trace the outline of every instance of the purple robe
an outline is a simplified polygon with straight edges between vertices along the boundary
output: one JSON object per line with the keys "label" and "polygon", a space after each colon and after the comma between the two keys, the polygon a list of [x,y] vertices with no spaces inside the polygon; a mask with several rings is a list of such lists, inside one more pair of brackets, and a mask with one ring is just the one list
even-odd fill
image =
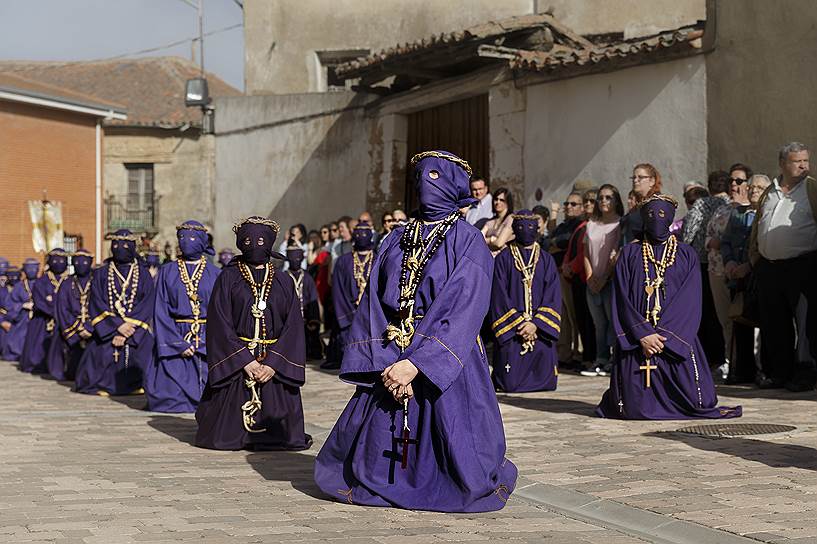
{"label": "purple robe", "polygon": [[[0,286],[0,323],[6,321],[8,313],[8,307],[10,296],[10,290],[5,283]],[[7,332],[0,326],[0,358],[2,358],[2,354],[5,348],[7,337]]]}
{"label": "purple robe", "polygon": [[[410,346],[401,354],[395,343],[384,340],[384,332],[398,309],[399,279],[403,254],[400,244],[402,229],[387,237],[374,264],[369,283],[352,326],[340,374],[341,379],[358,386],[317,457],[315,467],[315,481],[323,491],[338,501],[355,504],[450,512],[482,512],[502,509],[515,485],[518,470],[506,457],[504,431],[483,345],[478,334],[489,305],[493,260],[480,232],[462,220],[456,222],[426,268],[415,299],[416,315],[421,316]],[[403,408],[382,385],[381,373],[387,366],[407,358],[420,370],[412,385],[415,396],[409,401],[410,439],[407,469],[401,469]]]}
{"label": "purple robe", "polygon": [[32,297],[34,305],[33,316],[29,322],[23,350],[19,362],[19,369],[24,372],[39,374],[46,373],[48,369],[47,364],[47,356],[57,330],[55,308],[57,289],[53,284],[48,272],[33,282],[32,289]]}
{"label": "purple robe", "polygon": [[[275,370],[275,376],[266,383],[257,385],[262,404],[260,412],[255,414],[253,430],[266,429],[262,432],[247,432],[244,426],[242,407],[252,396],[245,384],[246,374],[243,368],[256,358],[248,348],[249,339],[253,338],[255,321],[251,312],[254,301],[252,291],[234,261],[223,269],[215,283],[207,310],[207,356],[209,368],[208,379],[196,413],[198,425],[195,444],[200,447],[224,450],[236,450],[244,448],[302,450],[311,446],[311,437],[305,433],[300,388],[305,383],[305,357],[304,326],[297,297],[291,279],[280,270],[276,271],[264,311],[267,330],[266,338],[275,342],[264,346],[267,356],[260,362]],[[254,274],[262,271],[253,269]]]}
{"label": "purple robe", "polygon": [[[537,326],[537,337],[532,350],[522,355],[523,345],[521,337],[516,334],[516,328],[524,322],[525,294],[521,273],[516,268],[510,249],[505,247],[495,258],[491,302],[490,318],[497,341],[497,347],[494,352],[492,377],[497,389],[509,392],[551,391],[556,389],[558,376],[556,343],[559,337],[561,322],[558,311],[561,307],[561,289],[555,261],[549,253],[541,251],[534,274],[532,293],[532,322]],[[531,253],[529,249],[521,248],[522,259],[527,263]]]}
{"label": "purple robe", "polygon": [[93,334],[93,328],[90,321],[90,300],[84,320],[82,316],[80,298],[80,290],[85,288],[91,280],[90,276],[83,278],[72,275],[64,281],[57,292],[55,307],[56,326],[59,333],[55,335],[48,353],[47,362],[48,374],[58,380],[73,380],[80,360],[90,339],[86,340],[80,336],[81,329]]}
{"label": "purple robe", "polygon": [[[156,345],[156,354],[145,375],[145,389],[149,411],[172,413],[191,413],[195,411],[207,380],[206,322],[208,305],[214,284],[220,271],[215,265],[207,262],[198,286],[198,295],[200,303],[200,325],[198,344],[191,334],[193,315],[189,298],[180,276],[177,261],[171,261],[161,267],[158,274],[154,316]],[[195,351],[193,357],[181,357],[182,353],[192,346]],[[197,264],[185,264],[189,276],[193,273]]]}
{"label": "purple robe", "polygon": [[[334,267],[332,279],[332,296],[335,313],[339,328],[338,340],[339,344],[340,358],[342,358],[344,348],[347,342],[351,326],[358,308],[357,303],[359,291],[354,275],[354,253],[348,253],[339,257]],[[368,277],[371,272],[373,257],[367,267],[365,273]]]}
{"label": "purple robe", "polygon": [[[83,355],[76,373],[75,386],[78,393],[95,394],[102,390],[112,395],[124,395],[133,393],[142,387],[144,370],[149,367],[152,360],[154,341],[152,330],[155,286],[146,266],[137,262],[139,269],[139,285],[130,285],[125,292],[127,300],[135,287],[136,293],[132,310],[126,314],[124,320],[108,303],[108,267],[117,266],[120,273],[126,277],[130,264],[115,265],[113,261],[109,261],[93,272],[91,291],[90,312],[94,334]],[[112,341],[117,334],[117,330],[125,321],[132,324],[137,328],[123,348],[114,348]],[[116,276],[114,280],[117,291],[121,289],[121,280]]]}
{"label": "purple robe", "polygon": [[1,358],[8,361],[18,361],[23,351],[29,323],[34,311],[25,309],[23,305],[33,301],[30,286],[31,280],[23,276],[14,286],[7,300],[7,313],[2,320],[10,322],[12,326],[6,336],[6,343]]}
{"label": "purple robe", "polygon": [[305,325],[305,338],[308,358],[321,358],[323,349],[320,338],[320,309],[318,301],[318,294],[315,282],[311,275],[302,270],[293,271],[290,269],[285,272],[293,281],[293,286],[295,283],[295,279],[302,279],[301,292],[299,298],[301,302],[301,309]]}
{"label": "purple robe", "polygon": [[[605,392],[596,412],[600,417],[653,420],[739,417],[742,413],[741,407],[719,407],[711,373],[697,334],[701,316],[701,276],[697,253],[691,246],[679,242],[675,263],[667,268],[661,296],[662,309],[657,326],[653,327],[645,318],[646,312],[645,274],[642,259],[642,248],[640,243],[629,244],[622,249],[615,271],[613,299],[613,323],[617,338],[609,389]],[[663,352],[652,357],[648,365],[643,354],[640,339],[655,332],[667,338]],[[650,369],[650,388],[646,387],[646,370],[640,366],[658,367]],[[655,246],[656,259],[660,259],[661,246]],[[654,265],[650,264],[650,276],[655,277]]]}

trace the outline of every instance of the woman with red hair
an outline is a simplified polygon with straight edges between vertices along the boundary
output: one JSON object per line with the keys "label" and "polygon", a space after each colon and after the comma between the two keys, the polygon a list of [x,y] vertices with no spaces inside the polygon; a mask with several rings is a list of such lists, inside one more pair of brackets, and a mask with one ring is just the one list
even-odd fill
{"label": "woman with red hair", "polygon": [[662,182],[661,176],[657,169],[650,163],[640,163],[634,166],[632,175],[630,179],[632,183],[632,190],[635,196],[637,206],[632,210],[628,211],[621,219],[621,236],[623,244],[627,244],[635,240],[641,239],[641,235],[643,227],[641,215],[637,207],[640,203],[656,194],[661,194]]}

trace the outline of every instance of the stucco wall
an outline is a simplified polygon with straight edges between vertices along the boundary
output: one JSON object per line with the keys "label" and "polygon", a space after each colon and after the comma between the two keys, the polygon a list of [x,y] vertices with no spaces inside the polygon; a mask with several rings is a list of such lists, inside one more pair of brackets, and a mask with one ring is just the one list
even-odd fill
{"label": "stucco wall", "polygon": [[[665,191],[680,196],[683,184],[692,179],[705,179],[707,150],[706,125],[706,69],[704,57],[700,55],[686,59],[527,87],[524,149],[525,203],[530,206],[552,200],[562,203],[574,181],[588,178],[598,184],[613,183],[626,195],[630,188],[629,178],[633,164],[650,161],[663,174]],[[543,198],[537,202],[534,196],[537,188],[542,188]]]}
{"label": "stucco wall", "polygon": [[213,223],[214,136],[201,135],[194,129],[183,132],[154,129],[121,129],[110,127],[106,129],[104,149],[104,174],[106,194],[123,195],[127,192],[127,178],[126,163],[154,163],[154,191],[160,196],[158,221],[160,230],[152,242],[161,250],[166,241],[170,241],[172,248],[176,247],[176,225],[187,219],[196,219],[209,226]]}
{"label": "stucco wall", "polygon": [[310,229],[345,214],[356,215],[365,209],[371,164],[369,152],[372,138],[378,139],[375,120],[367,116],[362,106],[369,98],[356,97],[354,93],[339,92],[315,94],[216,98],[217,113],[215,207],[215,242],[218,247],[233,247],[235,238],[230,227],[239,219],[255,214],[274,218],[285,229],[297,222],[305,223]]}
{"label": "stucco wall", "polygon": [[717,37],[714,51],[707,56],[709,119],[709,165],[711,169],[724,168],[735,162],[744,162],[757,171],[774,175],[778,172],[777,149],[788,141],[797,140],[811,146],[817,145],[817,110],[813,106],[817,75],[814,69],[814,55],[817,50],[817,32],[813,29],[817,15],[817,3],[812,0],[788,0],[784,3],[765,0],[720,0],[715,3],[717,10]]}
{"label": "stucco wall", "polygon": [[316,51],[370,48],[373,52],[440,33],[461,30],[479,23],[542,11],[552,7],[554,16],[581,33],[601,33],[623,31],[629,36],[643,35],[685,24],[705,17],[704,0],[470,0],[466,2],[448,2],[440,0],[382,0],[376,3],[365,0],[247,0],[244,4],[245,48],[245,81],[247,94],[314,92],[318,90]]}

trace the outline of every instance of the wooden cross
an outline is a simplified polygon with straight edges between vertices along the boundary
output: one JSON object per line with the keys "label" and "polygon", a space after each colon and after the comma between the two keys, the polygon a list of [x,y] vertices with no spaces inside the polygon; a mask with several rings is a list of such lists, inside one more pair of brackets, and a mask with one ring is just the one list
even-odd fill
{"label": "wooden cross", "polygon": [[404,428],[402,439],[401,437],[402,448],[401,469],[405,470],[408,465],[408,449],[411,444],[417,445],[418,441],[409,437],[409,430]]}
{"label": "wooden cross", "polygon": [[506,364],[504,368],[506,369],[506,373],[509,373],[510,371],[510,369],[511,367],[509,363],[507,364]]}
{"label": "wooden cross", "polygon": [[645,364],[638,367],[640,368],[638,369],[646,371],[646,387],[649,388],[651,387],[651,371],[659,368],[655,365],[652,365],[650,359],[646,359]]}
{"label": "wooden cross", "polygon": [[114,348],[113,357],[116,365],[117,363],[118,365],[120,354],[120,353],[118,349]]}

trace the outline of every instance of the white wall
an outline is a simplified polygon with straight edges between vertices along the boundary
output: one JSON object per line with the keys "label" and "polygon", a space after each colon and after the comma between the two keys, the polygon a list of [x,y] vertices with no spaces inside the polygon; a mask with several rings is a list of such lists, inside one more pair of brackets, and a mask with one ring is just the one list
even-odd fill
{"label": "white wall", "polygon": [[278,221],[283,229],[301,221],[309,228],[315,228],[344,214],[357,216],[366,206],[367,182],[371,163],[369,142],[374,120],[366,116],[363,105],[369,98],[339,92],[316,94],[216,98],[216,113],[215,243],[217,248],[234,246],[234,236],[231,229],[234,222],[250,215],[262,215]]}
{"label": "white wall", "polygon": [[[634,163],[649,162],[656,166],[664,179],[665,192],[680,196],[683,184],[692,179],[705,181],[707,165],[707,128],[706,73],[704,57],[700,56],[658,64],[635,67],[611,73],[588,76],[527,87],[527,110],[523,156],[525,177],[525,204],[531,206],[551,200],[562,202],[576,179],[591,179],[598,185],[611,182],[622,191],[623,198],[631,187],[629,179]],[[545,195],[539,203],[535,200],[534,193],[540,187]]]}

